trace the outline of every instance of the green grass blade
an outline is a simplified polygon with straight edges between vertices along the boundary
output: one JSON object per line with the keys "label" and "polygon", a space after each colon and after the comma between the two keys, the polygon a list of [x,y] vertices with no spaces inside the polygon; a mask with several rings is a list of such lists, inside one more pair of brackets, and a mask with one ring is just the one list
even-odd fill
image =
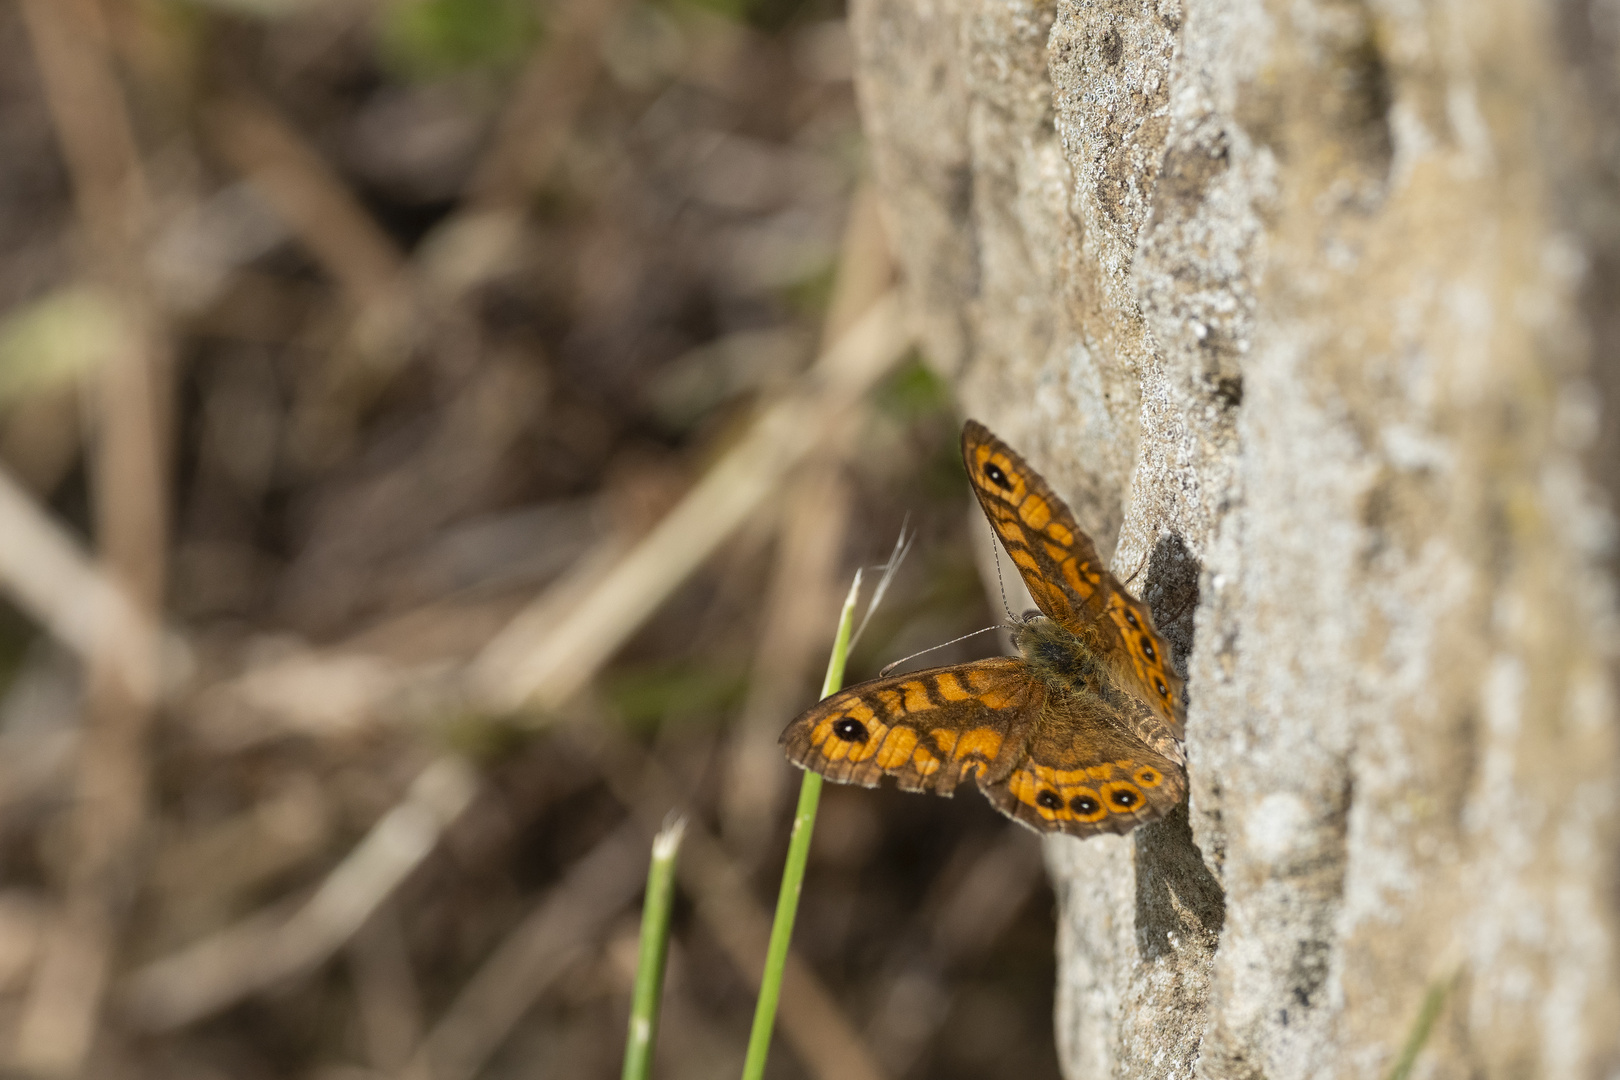
{"label": "green grass blade", "polygon": [[1433,982],[1428,989],[1407,1039],[1388,1076],[1388,1080],[1407,1080],[1424,1045],[1428,1039],[1457,977],[1455,973],[1450,977]]}
{"label": "green grass blade", "polygon": [[[767,954],[767,958],[743,1070],[743,1080],[762,1080],[778,1005],[789,944],[796,916],[823,777],[806,769],[803,778]],[[857,573],[843,608],[822,691],[823,698],[837,692],[842,685],[861,574]]]}
{"label": "green grass blade", "polygon": [[624,1080],[646,1080],[650,1075],[652,1054],[656,1039],[661,994],[667,959],[675,861],[685,827],[685,818],[677,818],[665,826],[654,840],[646,890],[637,969],[622,1076]]}

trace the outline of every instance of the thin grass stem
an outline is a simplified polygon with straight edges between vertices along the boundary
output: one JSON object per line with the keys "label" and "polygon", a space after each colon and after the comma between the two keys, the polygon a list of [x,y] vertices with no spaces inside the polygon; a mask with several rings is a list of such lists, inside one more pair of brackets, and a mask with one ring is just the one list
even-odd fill
{"label": "thin grass stem", "polygon": [[1388,1075],[1388,1080],[1407,1080],[1419,1054],[1429,1037],[1457,977],[1455,972],[1451,977],[1434,981],[1429,987],[1403,1047]]}
{"label": "thin grass stem", "polygon": [[[743,1080],[762,1080],[779,1000],[789,945],[796,916],[822,784],[822,777],[813,771],[804,770],[781,887],[767,952],[767,957],[743,1070]],[[843,607],[822,690],[822,699],[841,689],[850,642],[853,618],[862,576],[857,572]]]}
{"label": "thin grass stem", "polygon": [[646,889],[637,968],[622,1076],[623,1080],[646,1080],[650,1075],[652,1055],[656,1041],[661,995],[667,959],[676,855],[685,829],[685,819],[677,817],[663,828],[654,840]]}

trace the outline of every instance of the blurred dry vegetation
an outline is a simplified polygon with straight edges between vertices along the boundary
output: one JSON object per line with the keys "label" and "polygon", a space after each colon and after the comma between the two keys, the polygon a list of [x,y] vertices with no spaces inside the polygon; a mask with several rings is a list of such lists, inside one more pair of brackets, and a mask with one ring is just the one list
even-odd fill
{"label": "blurred dry vegetation", "polygon": [[[842,11],[835,0],[3,0],[0,4],[0,725],[0,1060],[15,1074],[195,1077],[607,1077],[619,1067],[648,837],[671,807],[691,813],[658,1069],[667,1078],[738,1072],[796,777],[774,744],[784,723],[812,700],[848,575],[886,557],[907,514],[917,545],[852,660],[851,677],[994,620],[976,575],[948,390],[905,345],[863,162]],[[1035,842],[981,804],[833,788],[825,796],[771,1073],[779,1077],[1052,1076],[1050,903]],[[933,663],[990,651],[982,638],[927,657]]]}

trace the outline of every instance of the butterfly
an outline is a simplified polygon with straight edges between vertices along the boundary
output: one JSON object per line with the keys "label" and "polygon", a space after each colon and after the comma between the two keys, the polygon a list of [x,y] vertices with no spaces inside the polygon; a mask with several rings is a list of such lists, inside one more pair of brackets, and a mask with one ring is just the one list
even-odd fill
{"label": "butterfly", "polygon": [[876,787],[884,774],[896,777],[901,790],[951,795],[969,776],[999,811],[1032,829],[1084,837],[1103,832],[1121,833],[1169,813],[1186,795],[1183,686],[1149,612],[1104,565],[1067,506],[1018,454],[982,425],[969,419],[960,444],[973,492],[1039,608],[1012,627],[1020,657],[997,657],[868,681],[828,697],[791,722],[780,739],[791,762],[834,781]]}

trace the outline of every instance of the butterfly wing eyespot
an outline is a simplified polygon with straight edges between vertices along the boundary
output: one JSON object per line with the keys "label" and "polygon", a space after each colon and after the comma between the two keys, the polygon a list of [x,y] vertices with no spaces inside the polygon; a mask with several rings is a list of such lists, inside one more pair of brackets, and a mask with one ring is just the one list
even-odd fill
{"label": "butterfly wing eyespot", "polygon": [[1143,803],[1142,793],[1128,781],[1121,780],[1112,782],[1104,785],[1102,794],[1111,811],[1119,811],[1130,812]]}
{"label": "butterfly wing eyespot", "polygon": [[1096,794],[1088,789],[1082,789],[1070,797],[1068,804],[1069,809],[1080,822],[1089,824],[1105,816],[1108,812]]}
{"label": "butterfly wing eyespot", "polygon": [[859,721],[849,717],[843,717],[833,722],[831,730],[833,735],[846,742],[855,743],[865,743],[868,738],[868,732],[865,726]]}

